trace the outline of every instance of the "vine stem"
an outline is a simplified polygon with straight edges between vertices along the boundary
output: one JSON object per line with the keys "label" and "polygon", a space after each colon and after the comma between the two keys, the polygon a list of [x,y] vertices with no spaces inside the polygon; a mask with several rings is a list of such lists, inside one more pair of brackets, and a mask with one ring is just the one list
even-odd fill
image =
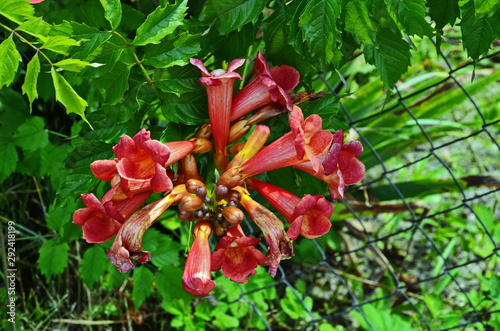
{"label": "vine stem", "polygon": [[150,86],[158,99],[159,99],[161,104],[163,104],[163,100],[161,95],[158,90],[154,84],[147,71],[138,57],[136,53],[132,47],[131,48],[132,44],[130,44],[126,38],[125,38],[119,33],[113,30],[112,29],[111,33],[116,35],[126,43],[125,48],[127,48],[136,61],[135,64],[137,64],[140,68],[147,81],[148,85],[150,85]]}
{"label": "vine stem", "polygon": [[50,59],[48,57],[41,49],[37,47],[27,39],[20,34],[14,29],[12,29],[9,27],[1,23],[0,22],[0,26],[5,29],[9,31],[29,46],[36,50],[36,52],[41,54],[50,64],[51,66],[55,66],[54,65]]}

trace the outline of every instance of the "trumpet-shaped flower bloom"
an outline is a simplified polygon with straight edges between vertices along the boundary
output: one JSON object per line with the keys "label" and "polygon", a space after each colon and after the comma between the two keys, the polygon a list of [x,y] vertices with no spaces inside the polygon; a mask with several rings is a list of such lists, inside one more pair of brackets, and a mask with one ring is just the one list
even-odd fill
{"label": "trumpet-shaped flower bloom", "polygon": [[[332,133],[327,130],[322,130],[322,119],[317,115],[311,115],[305,121],[300,107],[294,107],[289,119],[291,131],[279,138],[269,145],[263,148],[240,166],[234,167],[227,170],[218,180],[218,184],[231,188],[242,183],[246,178],[269,171],[309,161],[317,171],[321,165],[318,157],[326,153],[332,141]],[[253,148],[244,146],[247,151]],[[260,149],[260,145],[255,147]]]}
{"label": "trumpet-shaped flower bloom", "polygon": [[312,162],[306,162],[293,165],[295,167],[309,173],[329,184],[329,191],[332,198],[335,199],[343,198],[345,185],[350,185],[358,183],[363,179],[365,172],[365,166],[358,158],[364,149],[359,141],[353,141],[344,144],[342,130],[338,130],[334,135],[333,141],[328,153],[319,157],[321,164],[319,171],[313,167]]}
{"label": "trumpet-shaped flower bloom", "polygon": [[211,224],[206,221],[199,221],[194,228],[193,234],[195,239],[188,255],[182,278],[182,287],[189,293],[196,296],[205,296],[209,294],[215,286],[215,284],[211,279],[211,265],[210,248],[208,239],[212,231]]}
{"label": "trumpet-shaped flower bloom", "polygon": [[226,149],[229,130],[230,119],[230,115],[232,104],[234,79],[242,79],[240,75],[234,71],[243,65],[245,59],[237,59],[232,61],[229,65],[227,70],[219,69],[209,72],[201,60],[191,58],[190,62],[198,68],[203,76],[197,82],[206,85],[208,100],[208,109],[211,127],[215,148],[215,152],[214,156],[217,169],[222,172],[227,165],[228,159],[227,149]]}
{"label": "trumpet-shaped flower bloom", "polygon": [[[138,194],[130,198],[126,197],[124,199],[116,200],[112,199],[113,194],[108,194],[100,201],[96,198],[94,194],[85,195],[81,195],[82,200],[88,208],[81,208],[75,211],[73,215],[73,223],[82,227],[83,233],[83,238],[89,243],[99,243],[107,241],[117,233],[121,227],[124,219],[128,217],[148,199],[151,194],[146,192]],[[120,187],[116,186],[108,192],[112,193]]]}
{"label": "trumpet-shaped flower bloom", "polygon": [[260,238],[248,237],[237,229],[241,229],[239,225],[230,227],[225,237],[221,237],[212,255],[211,266],[213,272],[221,269],[225,277],[229,278],[233,281],[240,283],[247,283],[249,277],[255,274],[257,265],[266,266],[266,258],[263,253],[254,247],[260,242]]}
{"label": "trumpet-shaped flower bloom", "polygon": [[286,65],[278,66],[270,68],[263,54],[259,52],[254,62],[254,68],[257,73],[256,77],[233,97],[233,105],[231,113],[231,122],[258,108],[273,102],[277,102],[284,106],[288,111],[292,111],[293,104],[291,98],[288,93],[299,83],[300,75],[298,71],[294,68]]}
{"label": "trumpet-shaped flower bloom", "polygon": [[126,135],[122,136],[118,144],[113,147],[116,156],[115,160],[102,160],[96,161],[91,164],[91,169],[95,176],[100,179],[105,181],[109,181],[115,178],[117,173],[119,176],[120,184],[124,192],[129,195],[150,191],[157,192],[163,192],[170,191],[173,185],[166,172],[166,168],[170,155],[170,149],[164,144],[156,140],[150,139],[150,132],[143,129],[132,138]]}
{"label": "trumpet-shaped flower bloom", "polygon": [[167,195],[163,198],[147,205],[134,213],[126,220],[119,230],[113,243],[111,248],[108,252],[108,257],[116,268],[122,272],[126,272],[133,268],[132,259],[138,260],[141,264],[150,261],[150,253],[142,250],[142,238],[145,232],[172,204],[177,203],[186,195],[185,185],[178,185]]}
{"label": "trumpet-shaped flower bloom", "polygon": [[333,212],[334,206],[321,195],[310,195],[306,194],[302,199],[284,189],[274,185],[252,178],[250,183],[252,188],[267,200],[290,224],[287,234],[294,241],[301,233],[305,238],[313,239],[323,235],[329,231],[331,227],[331,223],[329,219]]}
{"label": "trumpet-shaped flower bloom", "polygon": [[288,236],[285,231],[282,221],[273,213],[259,203],[251,198],[246,190],[239,187],[234,188],[241,193],[241,204],[249,214],[256,225],[260,228],[269,247],[266,263],[269,265],[268,273],[274,277],[276,275],[277,269],[281,260],[291,258],[293,255],[293,245],[292,241]]}

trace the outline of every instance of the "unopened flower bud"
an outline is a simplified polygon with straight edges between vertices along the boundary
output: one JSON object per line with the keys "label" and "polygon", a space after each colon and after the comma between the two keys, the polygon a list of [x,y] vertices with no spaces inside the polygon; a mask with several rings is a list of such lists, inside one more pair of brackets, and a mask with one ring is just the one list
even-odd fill
{"label": "unopened flower bud", "polygon": [[214,232],[218,237],[222,237],[226,235],[228,227],[223,224],[216,222],[213,227]]}
{"label": "unopened flower bud", "polygon": [[202,219],[204,215],[204,212],[200,209],[199,209],[195,211],[194,210],[193,217],[196,219]]}
{"label": "unopened flower bud", "polygon": [[185,186],[186,184],[186,190],[190,193],[191,193],[195,194],[197,188],[202,187],[206,188],[204,183],[199,180],[195,179],[192,178],[192,179],[187,180]]}
{"label": "unopened flower bud", "polygon": [[229,190],[225,185],[217,185],[215,192],[216,200],[219,201],[223,199],[224,199],[227,194]]}
{"label": "unopened flower bud", "polygon": [[202,207],[203,206],[203,202],[201,199],[194,195],[187,195],[181,199],[180,205],[181,209],[188,211],[193,211],[198,209]]}
{"label": "unopened flower bud", "polygon": [[242,137],[248,132],[251,127],[252,126],[248,125],[248,121],[246,120],[241,120],[237,122],[236,122],[230,127],[228,139],[228,144],[232,144],[234,142],[238,140]]}
{"label": "unopened flower bud", "polygon": [[200,199],[205,200],[207,193],[207,189],[204,187],[198,187],[195,192],[195,193]]}
{"label": "unopened flower bud", "polygon": [[190,140],[195,142],[195,147],[193,151],[193,153],[204,153],[209,151],[212,149],[212,145],[210,141],[208,139],[204,138],[193,138]]}
{"label": "unopened flower bud", "polygon": [[183,221],[191,221],[195,219],[193,211],[189,211],[182,209],[178,211],[178,218]]}
{"label": "unopened flower bud", "polygon": [[196,138],[200,138],[211,139],[212,135],[212,132],[210,123],[206,123],[198,129],[194,136]]}
{"label": "unopened flower bud", "polygon": [[230,190],[226,196],[226,201],[227,199],[230,203],[231,202],[239,203],[241,199],[241,193],[235,190]]}
{"label": "unopened flower bud", "polygon": [[227,206],[222,212],[225,219],[232,225],[240,224],[244,219],[245,217],[244,213],[239,208],[231,206]]}

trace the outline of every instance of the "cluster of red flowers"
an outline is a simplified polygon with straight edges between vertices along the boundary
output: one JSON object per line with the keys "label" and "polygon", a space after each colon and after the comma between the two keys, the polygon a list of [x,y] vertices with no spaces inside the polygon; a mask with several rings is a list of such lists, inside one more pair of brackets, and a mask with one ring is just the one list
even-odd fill
{"label": "cluster of red flowers", "polygon": [[[131,258],[143,263],[150,261],[150,253],[142,250],[142,236],[167,208],[177,204],[179,220],[194,221],[193,243],[188,255],[182,281],[184,289],[192,295],[206,296],[215,286],[210,273],[219,270],[234,282],[245,283],[255,272],[258,265],[269,267],[269,273],[274,276],[281,260],[293,257],[293,242],[301,235],[307,238],[316,238],[330,231],[333,206],[323,195],[305,195],[301,198],[279,187],[256,179],[255,175],[290,166],[300,169],[328,183],[332,199],[343,198],[344,186],[359,182],[364,176],[364,165],[357,159],[363,150],[358,141],[344,143],[343,131],[331,132],[323,129],[321,116],[314,115],[304,118],[301,109],[293,103],[290,93],[299,81],[299,74],[294,68],[284,65],[270,68],[260,52],[254,62],[255,78],[233,96],[233,81],[242,77],[235,71],[245,63],[243,59],[233,60],[226,70],[220,69],[209,72],[201,60],[190,59],[203,75],[198,82],[206,85],[210,122],[200,128],[191,140],[164,143],[150,138],[150,133],[143,129],[132,138],[125,135],[113,149],[116,159],[95,161],[90,166],[94,175],[101,180],[111,182],[111,189],[99,200],[93,194],[81,195],[86,207],[74,212],[73,222],[83,227],[83,239],[90,243],[104,242],[116,236],[107,256],[122,273],[134,268]],[[270,133],[269,127],[257,123],[283,112],[289,112],[290,131],[270,144],[265,145]],[[213,157],[217,171],[220,175],[215,183],[204,183],[198,172],[195,154],[209,152],[212,148],[213,141]],[[255,246],[261,242],[259,238],[246,236],[240,224],[245,218],[244,210],[261,230],[268,249],[265,254]],[[275,214],[252,198],[250,191],[256,191],[287,220],[287,228]],[[153,192],[164,194],[162,198],[141,208]],[[218,237],[218,242],[212,254],[208,238],[213,234]],[[175,174],[169,167],[178,162],[178,169]],[[247,141],[238,143],[247,134]]]}

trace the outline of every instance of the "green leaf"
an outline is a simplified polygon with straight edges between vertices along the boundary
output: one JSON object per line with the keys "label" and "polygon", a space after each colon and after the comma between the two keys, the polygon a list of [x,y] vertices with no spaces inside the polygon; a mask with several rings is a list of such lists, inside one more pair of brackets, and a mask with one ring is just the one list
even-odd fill
{"label": "green leaf", "polygon": [[19,64],[22,60],[20,55],[15,46],[12,35],[11,33],[9,37],[0,44],[0,90],[4,85],[9,86],[14,80]]}
{"label": "green leaf", "polygon": [[348,1],[345,3],[345,7],[344,11],[346,12],[345,21],[345,30],[349,32],[355,36],[358,40],[364,43],[374,45],[376,37],[376,29],[372,22],[365,0],[361,0],[359,1]]}
{"label": "green leaf", "polygon": [[248,50],[257,42],[261,42],[255,39],[259,27],[252,23],[247,23],[238,30],[234,30],[230,32],[223,38],[221,38],[217,29],[211,29],[208,34],[204,35],[201,41],[202,49],[205,50],[212,50],[216,59],[222,59],[229,63],[232,60],[238,58],[246,58],[248,55]]}
{"label": "green leaf", "polygon": [[200,43],[201,35],[189,35],[188,33],[184,33],[173,39],[161,42],[160,44],[151,46],[146,49],[143,60],[144,64],[155,66],[157,68],[165,68],[176,65],[181,66],[189,63],[189,58],[197,54],[201,50]]}
{"label": "green leaf", "polygon": [[38,268],[42,274],[46,276],[49,281],[52,275],[56,275],[62,273],[67,266],[69,245],[66,243],[59,243],[57,239],[52,239],[44,242],[39,251],[39,257],[37,262]]}
{"label": "green leaf", "polygon": [[106,74],[94,80],[96,86],[100,88],[100,91],[103,96],[103,102],[106,104],[110,104],[112,105],[122,101],[124,92],[128,90],[129,86],[128,81],[130,73],[130,66],[120,61],[116,63],[112,70]]}
{"label": "green leaf", "polygon": [[336,22],[340,15],[340,7],[337,0],[313,0],[308,2],[306,7],[300,16],[299,21],[299,26],[303,33],[304,41],[307,45],[312,57],[318,59],[321,66],[326,69],[327,64],[334,59],[334,53],[336,46],[336,34],[337,36]]}
{"label": "green leaf", "polygon": [[[107,41],[113,36],[109,33],[97,33],[90,38],[90,40],[83,42],[76,52],[72,56],[73,58],[80,59],[86,59],[92,55],[96,51]],[[110,65],[107,61],[105,65]]]}
{"label": "green leaf", "polygon": [[156,44],[160,42],[164,37],[170,34],[179,26],[183,24],[183,21],[187,7],[187,0],[183,0],[174,5],[169,5],[163,8],[159,7],[147,17],[146,21],[137,29],[136,37],[132,43],[137,46],[143,46],[151,43]]}
{"label": "green leaf", "polygon": [[64,20],[61,24],[53,25],[50,31],[50,35],[55,36],[63,36],[70,37],[74,39],[79,41],[83,39],[89,39],[97,34],[104,33],[97,28],[89,26],[83,23],[79,23],[77,22]]}
{"label": "green leaf", "polygon": [[30,61],[27,66],[25,78],[22,88],[23,94],[27,94],[30,105],[30,113],[32,110],[32,104],[34,100],[38,98],[37,85],[38,78],[40,71],[40,63],[37,52]]}
{"label": "green leaf", "polygon": [[164,99],[165,103],[161,107],[163,114],[168,121],[189,125],[200,124],[206,122],[208,118],[207,110],[207,100],[206,93],[194,92],[182,94],[179,98],[173,94],[167,94]]}
{"label": "green leaf", "polygon": [[204,14],[206,20],[216,19],[215,24],[221,35],[225,35],[229,32],[240,28],[244,25],[249,22],[255,21],[264,9],[267,2],[267,0],[211,0],[206,3],[203,14]]}
{"label": "green leaf", "polygon": [[160,267],[170,267],[174,265],[179,263],[179,251],[184,248],[182,245],[175,241],[171,238],[164,235],[161,241],[160,240],[161,245],[155,250],[153,255],[151,261],[155,266]]}
{"label": "green leaf", "polygon": [[153,287],[153,273],[145,266],[141,266],[134,269],[133,276],[134,287],[133,288],[132,297],[136,311],[138,310],[146,298],[152,293]]}
{"label": "green leaf", "polygon": [[73,199],[63,199],[64,202],[62,203],[58,201],[53,201],[49,208],[48,214],[46,218],[46,223],[49,228],[53,230],[59,231],[63,226],[70,223],[74,212],[77,208],[77,202]]}
{"label": "green leaf", "polygon": [[110,263],[108,258],[103,248],[97,245],[94,245],[87,249],[81,262],[80,269],[80,276],[89,287],[90,289],[95,284],[104,273],[107,269],[109,263]]}
{"label": "green leaf", "polygon": [[89,63],[81,60],[69,58],[54,63],[54,65],[58,67],[67,71],[78,72],[82,71],[83,69],[89,65]]}
{"label": "green leaf", "polygon": [[55,90],[56,96],[56,100],[62,103],[65,108],[67,113],[75,113],[83,118],[82,119],[90,125],[85,116],[85,108],[89,105],[84,99],[79,96],[73,88],[65,79],[61,74],[56,71],[55,67],[51,67],[51,74]]}
{"label": "green leaf", "polygon": [[183,289],[182,284],[181,278],[183,273],[182,269],[174,267],[170,267],[168,268],[163,268],[157,271],[155,275],[157,289],[164,302],[168,300],[175,299],[190,299],[194,297],[188,293]]}
{"label": "green leaf", "polygon": [[389,30],[384,30],[378,32],[377,39],[377,48],[371,45],[365,45],[364,54],[366,61],[371,64],[376,66],[384,83],[385,87],[390,89],[401,77],[407,70],[410,65],[410,47],[408,43],[402,39],[400,33]]}
{"label": "green leaf", "polygon": [[340,97],[332,95],[327,95],[319,99],[311,102],[307,102],[301,105],[304,115],[306,116],[314,114],[317,114],[321,116],[323,121],[323,126],[334,130],[341,129],[348,130],[347,120],[340,114],[344,114],[340,110],[340,105],[339,103]]}
{"label": "green leaf", "polygon": [[221,330],[230,328],[237,329],[241,321],[237,318],[223,313],[219,313],[215,312],[214,316],[215,318],[212,323],[217,328]]}
{"label": "green leaf", "polygon": [[27,33],[43,41],[45,41],[47,38],[52,26],[48,22],[43,21],[41,17],[35,17],[26,21],[16,28],[17,31],[22,31]]}
{"label": "green leaf", "polygon": [[2,0],[0,3],[0,15],[2,15],[14,22],[20,24],[24,21],[28,19],[33,17],[34,13],[34,9],[32,5],[28,1],[10,0]]}
{"label": "green leaf", "polygon": [[425,18],[427,11],[425,5],[425,0],[390,0],[390,8],[395,15],[398,21],[409,36],[414,35],[421,37],[425,35],[431,37],[433,34],[433,30]]}
{"label": "green leaf", "polygon": [[10,175],[16,168],[18,160],[18,154],[14,144],[8,143],[0,142],[0,158],[3,162],[0,162],[0,183],[10,176]]}
{"label": "green leaf", "polygon": [[435,29],[438,31],[442,30],[443,27],[448,24],[453,25],[460,16],[460,10],[458,5],[458,1],[454,0],[427,0],[427,5],[429,8],[429,14],[431,18],[436,24]]}
{"label": "green leaf", "polygon": [[73,46],[79,46],[79,43],[75,40],[71,38],[64,36],[50,36],[52,37],[48,37],[44,44],[42,45],[41,49],[47,49],[59,54],[68,55],[68,50]]}
{"label": "green leaf", "polygon": [[500,25],[500,11],[495,12],[492,16],[477,19],[475,15],[474,1],[470,1],[462,6],[462,19],[461,26],[464,49],[466,49],[468,54],[473,60],[477,60],[482,55],[486,54],[490,48],[491,44],[494,40],[499,32],[498,30]]}
{"label": "green leaf", "polygon": [[114,31],[120,24],[122,17],[122,9],[120,0],[100,0],[101,3],[104,8],[105,12],[105,18],[110,22],[111,26],[111,27]]}
{"label": "green leaf", "polygon": [[[292,66],[301,72],[301,74],[307,74],[311,69],[309,62],[305,59],[303,55],[297,52],[296,48],[289,44],[289,39],[296,36],[290,36],[289,33],[288,25],[293,16],[293,12],[287,10],[290,5],[283,5],[274,11],[274,13],[264,22],[263,27],[264,34],[263,37],[266,47],[266,59],[275,64],[286,64]],[[282,56],[286,53],[286,57]],[[295,2],[292,2],[292,7]]]}
{"label": "green leaf", "polygon": [[197,90],[203,89],[202,85],[197,83],[197,79],[200,77],[199,70],[193,66],[178,66],[174,67],[171,67],[165,70],[160,69],[156,71],[153,77],[153,82],[155,86],[165,92],[180,94]]}
{"label": "green leaf", "polygon": [[14,143],[21,148],[26,151],[34,151],[40,149],[44,147],[49,143],[47,130],[46,132],[45,127],[45,122],[42,117],[34,116],[33,118],[29,119],[18,127],[17,132],[14,136]]}
{"label": "green leaf", "polygon": [[474,0],[475,13],[476,19],[480,19],[486,16],[490,16],[494,14],[500,7],[500,1],[496,0]]}

